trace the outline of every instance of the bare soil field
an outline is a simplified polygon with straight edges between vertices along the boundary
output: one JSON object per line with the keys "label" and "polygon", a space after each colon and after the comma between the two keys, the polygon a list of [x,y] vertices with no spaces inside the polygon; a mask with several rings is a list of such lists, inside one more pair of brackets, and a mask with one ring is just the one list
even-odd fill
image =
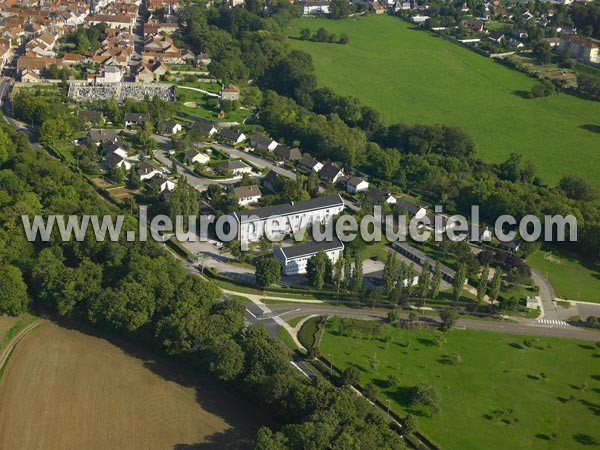
{"label": "bare soil field", "polygon": [[251,408],[223,389],[207,381],[200,386],[190,383],[185,376],[175,371],[171,363],[162,362],[139,354],[134,355],[104,339],[60,327],[51,323],[46,323],[17,346],[0,382],[0,449],[88,450],[99,449],[234,449],[251,447],[257,428],[268,421],[261,412]]}

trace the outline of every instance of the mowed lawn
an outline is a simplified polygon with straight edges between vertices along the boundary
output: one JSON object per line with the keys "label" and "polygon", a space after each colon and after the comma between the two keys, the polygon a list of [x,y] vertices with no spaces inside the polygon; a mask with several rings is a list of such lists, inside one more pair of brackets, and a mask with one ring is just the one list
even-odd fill
{"label": "mowed lawn", "polygon": [[[289,30],[290,41],[293,47],[312,54],[319,84],[330,87],[339,94],[357,96],[363,103],[378,109],[387,123],[418,123],[460,125],[476,139],[479,157],[497,162],[503,161],[512,152],[517,152],[534,161],[540,175],[549,183],[555,183],[565,173],[580,175],[599,186],[598,169],[600,165],[600,103],[562,94],[543,99],[528,99],[524,97],[535,83],[534,79],[413,26],[397,18],[386,16],[369,16],[341,21],[322,19],[298,19]],[[345,45],[298,40],[301,28],[309,28],[313,33],[322,26],[339,37],[342,32],[348,33],[350,43]]]}
{"label": "mowed lawn", "polygon": [[532,267],[538,270],[542,275],[548,279],[554,288],[558,297],[570,300],[577,300],[600,303],[600,263],[595,264],[591,262],[570,256],[569,254],[553,249],[541,249],[527,259],[527,263]]}
{"label": "mowed lawn", "polygon": [[[383,340],[340,336],[330,322],[321,344],[321,354],[332,354],[334,364],[342,369],[353,363],[359,368],[362,385],[372,381],[379,389],[379,399],[385,402],[389,397],[391,409],[403,416],[408,412],[415,414],[419,429],[445,449],[484,449],[488,450],[523,449],[574,449],[597,448],[600,444],[600,349],[590,342],[531,337],[467,330],[453,330],[446,334],[446,343],[438,348],[432,331],[422,330],[413,331],[385,326],[384,334],[392,337],[387,345]],[[431,418],[406,406],[407,389],[419,383],[427,383],[434,387],[439,397],[439,414]],[[387,388],[385,381],[391,373],[400,380],[400,388]],[[462,364],[453,365],[447,357],[456,352],[463,358]],[[371,369],[370,361],[374,356],[379,363],[376,370]],[[529,349],[523,344],[526,339],[535,341]]]}

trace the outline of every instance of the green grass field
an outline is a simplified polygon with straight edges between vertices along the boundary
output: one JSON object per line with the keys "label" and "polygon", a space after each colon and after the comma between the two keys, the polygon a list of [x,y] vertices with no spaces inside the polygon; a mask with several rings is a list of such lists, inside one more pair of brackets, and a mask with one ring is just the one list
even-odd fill
{"label": "green grass field", "polygon": [[[409,412],[415,415],[420,430],[445,449],[484,449],[488,450],[523,449],[574,449],[597,448],[600,444],[599,416],[600,412],[600,349],[590,342],[531,337],[465,330],[454,330],[446,334],[446,343],[438,348],[433,332],[424,330],[412,331],[385,326],[383,334],[392,337],[387,345],[383,340],[340,336],[330,323],[321,343],[321,354],[333,354],[333,364],[342,369],[354,363],[360,371],[362,385],[372,381],[379,389],[379,398],[384,401],[389,397],[391,409],[403,416]],[[406,405],[406,390],[418,383],[429,383],[439,395],[439,413],[431,418]],[[386,378],[392,374],[400,380],[400,388],[386,388]],[[456,366],[448,360],[451,353],[458,353],[464,360]],[[374,355],[379,363],[376,370],[371,369],[370,360]],[[523,345],[527,338],[535,341],[529,349]]]}
{"label": "green grass field", "polygon": [[579,258],[575,258],[564,252],[561,252],[554,249],[541,249],[527,259],[527,263],[532,267],[538,270],[542,275],[548,279],[554,288],[558,297],[571,300],[577,300],[600,303],[600,264],[594,264]]}
{"label": "green grass field", "polygon": [[[387,123],[412,123],[445,124],[461,126],[473,136],[478,146],[478,154],[484,159],[497,162],[503,161],[512,152],[518,152],[534,161],[539,173],[546,182],[556,183],[562,174],[577,174],[600,186],[597,170],[600,164],[600,103],[563,94],[559,94],[543,99],[524,98],[534,84],[534,79],[404,22],[391,16],[369,16],[341,21],[322,19],[298,19],[289,30],[290,41],[293,47],[312,54],[319,84],[330,87],[340,94],[357,96],[363,103],[378,109]],[[351,43],[345,45],[298,40],[300,29],[307,28],[314,32],[321,26],[338,36],[343,32],[348,34]]]}

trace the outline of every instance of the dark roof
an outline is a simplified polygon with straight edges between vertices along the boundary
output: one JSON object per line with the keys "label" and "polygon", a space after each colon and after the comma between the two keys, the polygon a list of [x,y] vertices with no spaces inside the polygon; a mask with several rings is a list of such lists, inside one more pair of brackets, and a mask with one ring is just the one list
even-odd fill
{"label": "dark roof", "polygon": [[109,154],[105,156],[105,159],[109,165],[114,166],[121,162],[122,161],[124,161],[124,158],[119,155],[115,153],[109,153]]}
{"label": "dark roof", "polygon": [[406,200],[401,198],[398,198],[396,202],[396,206],[402,210],[405,210],[409,215],[414,216],[416,215],[418,211],[422,208],[421,206],[415,203]]}
{"label": "dark roof", "polygon": [[274,141],[272,138],[258,134],[256,134],[252,136],[251,140],[253,144],[254,145],[258,147],[267,147],[273,143]]}
{"label": "dark roof", "polygon": [[158,128],[163,129],[168,129],[170,130],[174,128],[179,123],[174,120],[161,120],[158,124]]}
{"label": "dark roof", "polygon": [[229,129],[224,129],[222,130],[221,131],[221,136],[226,139],[233,141],[239,140],[238,139],[242,133],[237,130]]}
{"label": "dark roof", "polygon": [[209,121],[205,120],[199,120],[194,122],[194,123],[191,127],[191,129],[195,130],[199,130],[203,132],[209,134],[212,129],[216,129],[213,123]]}
{"label": "dark roof", "polygon": [[148,180],[148,183],[159,186],[163,184],[168,181],[169,181],[168,178],[167,178],[163,176],[155,176]]}
{"label": "dark roof", "polygon": [[285,146],[280,145],[274,150],[274,154],[278,157],[284,160],[291,161],[299,160],[302,158],[302,154],[298,148],[289,148]]}
{"label": "dark roof", "polygon": [[343,249],[344,247],[343,243],[335,237],[332,241],[311,242],[289,247],[279,247],[284,256],[288,259],[311,256],[321,251],[325,252],[337,249]]}
{"label": "dark roof", "polygon": [[78,117],[79,117],[88,121],[94,121],[99,120],[103,118],[103,112],[99,111],[89,111],[82,110],[78,111]]}
{"label": "dark roof", "polygon": [[102,146],[102,150],[104,154],[107,154],[115,152],[116,150],[121,149],[126,150],[124,144],[119,141],[118,141],[114,143],[104,143]]}
{"label": "dark roof", "polygon": [[150,114],[140,113],[125,113],[124,118],[125,121],[136,122],[143,122],[147,121],[151,119],[151,115]]}
{"label": "dark roof", "polygon": [[335,194],[329,196],[319,197],[304,201],[281,204],[256,209],[249,212],[241,213],[235,212],[234,216],[242,223],[252,222],[254,218],[264,219],[275,216],[281,216],[322,209],[330,207],[343,206],[344,204],[343,200],[339,194]]}
{"label": "dark roof", "polygon": [[369,189],[365,191],[365,195],[366,195],[368,199],[372,200],[374,202],[378,203],[388,198],[390,194],[385,191],[382,190],[374,187],[370,187]]}
{"label": "dark roof", "polygon": [[313,158],[309,156],[304,156],[299,160],[299,164],[304,167],[311,169],[313,169],[319,162]]}
{"label": "dark roof", "polygon": [[159,169],[147,162],[143,162],[138,168],[138,170],[137,170],[139,174],[144,175],[150,173],[154,171],[159,171]]}
{"label": "dark roof", "polygon": [[217,167],[222,170],[226,170],[224,171],[230,170],[246,168],[251,167],[242,161],[238,160],[233,160],[235,161],[227,161],[222,163]]}
{"label": "dark roof", "polygon": [[275,171],[271,170],[263,177],[262,181],[263,185],[271,190],[272,190],[273,186],[279,176]]}
{"label": "dark roof", "polygon": [[259,187],[256,185],[249,185],[247,186],[243,186],[237,187],[233,189],[233,193],[238,199],[252,197],[261,196],[262,194]]}
{"label": "dark roof", "polygon": [[88,133],[88,137],[92,140],[96,142],[117,140],[118,136],[118,130],[114,129],[91,129]]}
{"label": "dark roof", "polygon": [[204,215],[214,215],[215,211],[213,207],[207,203],[201,200],[200,202],[199,200],[199,214]]}
{"label": "dark roof", "polygon": [[340,168],[337,167],[331,163],[326,163],[323,167],[319,172],[319,177],[327,181],[333,181],[335,177],[339,175],[342,172]]}

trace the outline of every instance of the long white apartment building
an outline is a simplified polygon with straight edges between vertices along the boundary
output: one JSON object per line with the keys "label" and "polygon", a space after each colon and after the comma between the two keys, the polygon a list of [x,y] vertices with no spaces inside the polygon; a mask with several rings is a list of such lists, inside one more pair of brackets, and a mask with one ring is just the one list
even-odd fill
{"label": "long white apartment building", "polygon": [[251,242],[257,242],[264,235],[267,228],[273,236],[284,236],[292,234],[300,229],[309,228],[315,222],[325,225],[335,216],[344,210],[344,201],[339,194],[319,197],[304,201],[286,203],[247,211],[239,211],[232,214],[237,223],[238,229],[238,238],[241,244],[247,244]]}

